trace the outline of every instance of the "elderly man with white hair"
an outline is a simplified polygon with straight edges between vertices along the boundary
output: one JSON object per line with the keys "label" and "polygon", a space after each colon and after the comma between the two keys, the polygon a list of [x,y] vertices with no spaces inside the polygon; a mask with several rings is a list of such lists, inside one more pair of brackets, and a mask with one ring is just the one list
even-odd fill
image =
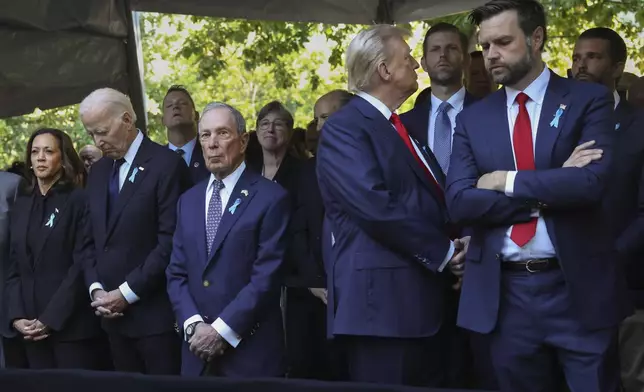
{"label": "elderly man with white hair", "polygon": [[444,180],[440,166],[431,151],[412,139],[395,111],[418,88],[416,70],[419,66],[412,56],[403,31],[390,25],[377,25],[359,33],[349,45],[346,62],[348,70],[349,89],[359,96],[329,117],[322,130],[318,154],[317,174],[327,219],[334,237],[327,275],[330,332],[346,351],[350,381],[423,386],[441,386],[445,374],[439,355],[442,348],[438,332],[442,326],[445,294],[449,287],[450,274],[462,275],[465,241],[450,239],[451,228],[448,222],[443,192]]}
{"label": "elderly man with white hair", "polygon": [[200,120],[198,137],[210,176],[181,196],[178,206],[178,221],[174,237],[171,261],[167,270],[168,292],[178,320],[184,331],[184,343],[182,353],[182,375],[198,375],[236,377],[275,377],[284,375],[284,338],[280,300],[281,273],[287,241],[286,230],[290,216],[290,202],[286,191],[279,185],[246,168],[244,157],[248,142],[244,119],[237,109],[223,103],[215,102],[206,106]]}
{"label": "elderly man with white hair", "polygon": [[127,96],[113,89],[103,88],[93,92],[80,103],[80,117],[87,131],[105,157],[94,164],[88,179],[89,203],[96,254],[89,255],[85,271],[85,278],[96,315],[101,317],[110,342],[113,362],[116,370],[149,374],[179,374],[180,340],[174,330],[175,320],[166,291],[165,270],[169,262],[176,219],[176,205],[189,177],[186,166],[178,155],[146,138],[135,126],[136,115]]}

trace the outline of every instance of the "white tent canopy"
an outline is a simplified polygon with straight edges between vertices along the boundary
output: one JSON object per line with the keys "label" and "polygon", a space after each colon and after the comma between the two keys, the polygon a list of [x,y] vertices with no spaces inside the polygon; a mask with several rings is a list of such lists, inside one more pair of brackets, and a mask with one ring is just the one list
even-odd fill
{"label": "white tent canopy", "polygon": [[2,2],[0,15],[0,52],[2,56],[0,63],[0,119],[32,112],[36,108],[47,109],[78,103],[86,94],[99,87],[110,86],[130,95],[141,121],[138,126],[145,128],[144,91],[141,74],[137,19],[133,17],[132,11],[187,14],[256,20],[320,22],[334,24],[370,24],[376,22],[400,23],[431,18],[465,10],[481,4],[483,0],[216,0],[22,0]]}

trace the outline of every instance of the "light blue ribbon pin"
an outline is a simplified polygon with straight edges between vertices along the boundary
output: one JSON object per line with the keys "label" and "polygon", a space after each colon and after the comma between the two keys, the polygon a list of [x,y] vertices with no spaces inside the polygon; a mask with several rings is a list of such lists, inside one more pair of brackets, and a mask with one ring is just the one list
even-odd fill
{"label": "light blue ribbon pin", "polygon": [[615,130],[619,130],[621,125],[621,123],[616,123],[615,128]]}
{"label": "light blue ribbon pin", "polygon": [[560,118],[563,114],[566,107],[566,106],[562,104],[557,110],[553,119],[550,124],[551,127],[558,128],[559,124],[559,120]]}
{"label": "light blue ribbon pin", "polygon": [[130,177],[129,176],[129,181],[132,183],[134,183],[136,175],[137,175],[139,169],[138,168],[134,168],[134,169]]}
{"label": "light blue ribbon pin", "polygon": [[52,213],[49,218],[45,225],[47,227],[53,227],[55,216],[55,215],[56,214]]}
{"label": "light blue ribbon pin", "polygon": [[232,214],[234,214],[236,210],[236,209],[241,203],[242,200],[239,198],[237,198],[234,203],[229,209],[229,212]]}

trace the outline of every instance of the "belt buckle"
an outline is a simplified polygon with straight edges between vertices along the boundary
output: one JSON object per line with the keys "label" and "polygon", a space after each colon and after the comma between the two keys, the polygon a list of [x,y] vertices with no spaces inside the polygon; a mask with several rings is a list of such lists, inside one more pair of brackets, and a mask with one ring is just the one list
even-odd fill
{"label": "belt buckle", "polygon": [[531,264],[534,263],[536,264],[543,263],[544,260],[540,259],[530,259],[532,260],[528,260],[525,265],[526,270],[530,273],[535,273],[540,272],[540,270],[531,268]]}

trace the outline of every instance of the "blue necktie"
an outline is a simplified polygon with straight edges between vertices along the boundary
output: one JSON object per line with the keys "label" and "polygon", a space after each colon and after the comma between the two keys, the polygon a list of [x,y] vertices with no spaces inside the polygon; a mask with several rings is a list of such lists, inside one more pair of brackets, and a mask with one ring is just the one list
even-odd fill
{"label": "blue necktie", "polygon": [[448,112],[452,107],[450,103],[444,100],[439,107],[436,118],[434,132],[434,140],[433,151],[440,166],[444,173],[448,171],[451,153],[452,135],[452,125],[449,117]]}
{"label": "blue necktie", "polygon": [[222,215],[222,202],[220,193],[224,186],[223,181],[215,180],[212,185],[213,191],[208,207],[206,222],[206,237],[208,254],[210,254],[211,250]]}
{"label": "blue necktie", "polygon": [[120,189],[119,190],[120,168],[125,162],[125,158],[121,158],[114,161],[109,183],[108,188],[108,196],[109,194],[108,203],[108,215],[109,217],[116,203]]}

